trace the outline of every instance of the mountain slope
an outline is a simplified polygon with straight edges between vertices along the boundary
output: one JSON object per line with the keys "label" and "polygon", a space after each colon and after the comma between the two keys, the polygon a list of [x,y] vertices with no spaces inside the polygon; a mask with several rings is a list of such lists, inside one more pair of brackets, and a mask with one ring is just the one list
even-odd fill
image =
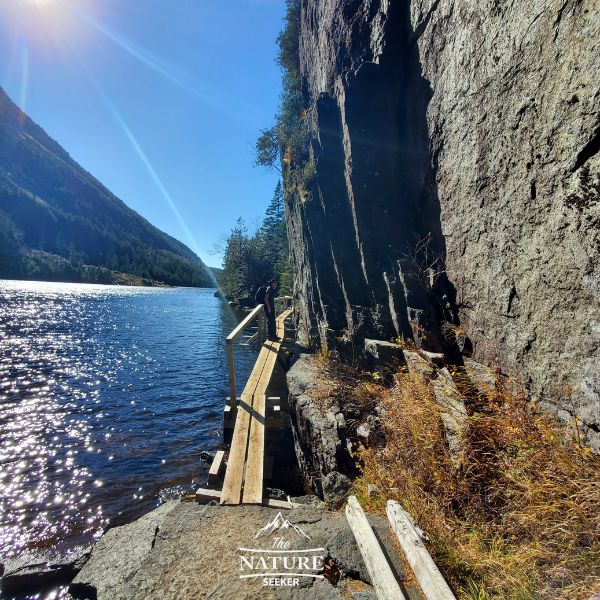
{"label": "mountain slope", "polygon": [[[133,281],[150,283],[158,281],[173,285],[211,286],[211,279],[205,266],[195,254],[183,244],[159,230],[127,206],[73,160],[67,152],[21,111],[0,88],[0,277],[112,282]],[[134,277],[123,278],[123,273]]]}

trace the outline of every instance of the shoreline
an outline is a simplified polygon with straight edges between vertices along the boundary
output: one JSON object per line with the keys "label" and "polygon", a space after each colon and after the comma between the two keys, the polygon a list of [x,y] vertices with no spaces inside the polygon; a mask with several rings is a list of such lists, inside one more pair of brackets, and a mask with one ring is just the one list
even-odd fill
{"label": "shoreline", "polygon": [[219,290],[218,286],[196,286],[174,285],[166,284],[163,282],[141,283],[111,282],[99,282],[77,281],[62,280],[36,279],[30,278],[26,279],[4,278],[0,278],[0,282],[12,282],[35,283],[63,284],[67,285],[71,284],[95,286],[122,287],[129,287],[177,289],[181,288],[186,289],[206,289]]}

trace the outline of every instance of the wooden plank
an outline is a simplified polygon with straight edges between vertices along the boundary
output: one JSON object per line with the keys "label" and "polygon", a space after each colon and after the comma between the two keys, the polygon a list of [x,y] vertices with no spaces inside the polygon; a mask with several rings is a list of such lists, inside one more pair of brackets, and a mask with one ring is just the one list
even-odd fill
{"label": "wooden plank", "polygon": [[245,328],[249,326],[251,322],[255,320],[263,309],[263,305],[261,304],[255,307],[236,327],[227,337],[226,340],[228,342],[232,342],[243,332]]}
{"label": "wooden plank", "polygon": [[259,395],[265,395],[276,361],[280,344],[279,342],[269,342],[268,353],[264,366],[258,381],[254,390],[254,394]]}
{"label": "wooden plank", "polygon": [[231,448],[220,501],[221,504],[240,504],[244,470],[244,466],[250,425],[250,412],[252,409],[252,395],[242,394],[242,398],[238,406],[237,416],[233,434]]}
{"label": "wooden plank", "polygon": [[264,345],[246,386],[239,403],[227,468],[224,481],[221,504],[240,504],[241,500],[243,480],[245,470],[244,467],[250,430],[251,413],[253,409],[254,392],[260,380],[261,375],[271,351],[271,343]]}
{"label": "wooden plank", "polygon": [[[222,493],[220,490],[209,489],[203,488],[199,488],[196,492],[196,501],[201,504],[206,504],[212,501],[219,501],[221,497]],[[301,504],[293,502],[290,500],[280,500],[268,498],[265,498],[263,502],[263,506],[280,509],[290,509],[302,506]]]}
{"label": "wooden plank", "polygon": [[263,495],[264,457],[265,425],[265,410],[266,398],[264,394],[255,395],[248,448],[247,458],[246,460],[242,502],[245,504],[262,504]]}
{"label": "wooden plank", "polygon": [[215,455],[208,473],[208,483],[212,485],[216,484],[220,480],[220,475],[224,465],[224,457],[225,453],[223,450],[219,450]]}
{"label": "wooden plank", "polygon": [[221,497],[222,492],[218,490],[209,489],[203,488],[199,488],[196,492],[196,501],[200,504],[207,504],[212,501],[219,501]]}
{"label": "wooden plank", "polygon": [[244,389],[242,394],[250,395],[254,394],[257,387],[260,381],[267,361],[271,353],[273,342],[268,341],[263,344],[256,362]]}
{"label": "wooden plank", "polygon": [[235,375],[234,360],[233,343],[229,341],[226,342],[227,360],[228,366],[229,384],[230,398],[237,398],[236,386]]}
{"label": "wooden plank", "polygon": [[263,505],[268,507],[282,509],[289,509],[299,507],[303,505],[297,503],[291,502],[291,500],[280,500],[267,498],[263,500]]}
{"label": "wooden plank", "polygon": [[384,554],[363,510],[355,496],[349,496],[345,512],[346,516],[369,574],[378,599],[383,600],[398,600],[405,597]]}
{"label": "wooden plank", "polygon": [[455,600],[455,597],[434,562],[415,527],[412,519],[408,513],[404,511],[398,502],[390,500],[387,504],[386,510],[389,522],[397,538],[411,568],[427,600]]}
{"label": "wooden plank", "polygon": [[294,309],[289,308],[282,312],[277,319],[278,323],[277,323],[279,327],[280,324],[282,328],[282,332],[283,334],[284,322],[292,313]]}

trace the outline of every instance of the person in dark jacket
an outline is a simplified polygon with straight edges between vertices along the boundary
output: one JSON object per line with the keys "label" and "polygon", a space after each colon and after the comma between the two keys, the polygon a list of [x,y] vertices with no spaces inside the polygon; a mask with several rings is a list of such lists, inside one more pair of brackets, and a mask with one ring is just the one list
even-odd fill
{"label": "person in dark jacket", "polygon": [[274,279],[269,282],[264,298],[264,307],[266,315],[268,328],[268,339],[271,341],[280,341],[276,334],[275,298],[277,295],[278,281]]}

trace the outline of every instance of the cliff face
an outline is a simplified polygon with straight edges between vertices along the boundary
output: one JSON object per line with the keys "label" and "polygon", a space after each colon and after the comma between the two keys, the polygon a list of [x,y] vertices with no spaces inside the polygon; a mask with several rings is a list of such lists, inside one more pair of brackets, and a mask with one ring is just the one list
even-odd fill
{"label": "cliff face", "polygon": [[412,337],[429,350],[447,347],[452,336],[467,337],[477,359],[522,377],[532,397],[564,418],[580,417],[590,444],[600,450],[600,266],[600,89],[597,76],[600,68],[600,8],[595,0],[574,0],[517,2],[444,0],[400,2],[385,0],[303,0],[300,51],[316,174],[306,194],[289,194],[286,208],[296,279],[299,333],[303,343],[329,343],[334,336],[346,339]]}

